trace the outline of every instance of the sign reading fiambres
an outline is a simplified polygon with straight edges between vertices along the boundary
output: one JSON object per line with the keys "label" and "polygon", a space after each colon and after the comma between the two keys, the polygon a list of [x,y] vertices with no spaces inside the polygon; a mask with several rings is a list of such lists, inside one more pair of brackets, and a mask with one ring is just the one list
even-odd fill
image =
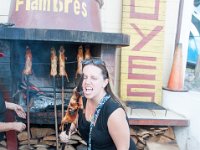
{"label": "sign reading fiambres", "polygon": [[[60,12],[69,13],[69,8],[70,10],[71,6],[73,11],[72,11],[74,15],[82,15],[83,17],[87,17],[87,11],[86,6],[87,6],[85,2],[80,1],[76,0],[77,1],[72,2],[72,0],[59,1],[57,0],[52,1],[50,0],[33,0],[35,1],[27,0],[16,0],[16,12],[17,12],[21,9],[25,8],[25,11],[33,11],[48,12],[52,11],[53,12]],[[23,7],[24,6],[26,7]]]}
{"label": "sign reading fiambres", "polygon": [[16,27],[31,28],[37,28],[58,29],[82,30],[87,31],[101,31],[100,12],[99,8],[100,9],[98,2],[95,0],[12,0],[10,9],[9,20],[10,23],[14,23]]}

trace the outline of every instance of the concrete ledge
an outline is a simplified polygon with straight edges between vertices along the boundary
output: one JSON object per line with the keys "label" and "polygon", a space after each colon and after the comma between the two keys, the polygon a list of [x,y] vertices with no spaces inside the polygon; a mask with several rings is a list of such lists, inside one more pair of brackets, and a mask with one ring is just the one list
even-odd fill
{"label": "concrete ledge", "polygon": [[87,43],[100,44],[104,44],[120,46],[129,46],[130,40],[130,39],[129,35],[124,34],[120,33],[116,33],[96,32],[85,31],[69,30],[49,29],[33,29],[23,28],[5,27],[0,27],[0,39],[7,40],[24,40],[43,41],[54,41],[74,43]]}
{"label": "concrete ledge", "polygon": [[189,125],[189,121],[187,120],[183,120],[167,119],[143,119],[129,118],[129,124],[132,125],[147,125],[154,126],[152,125],[159,126],[179,126],[179,127],[183,126],[187,126]]}
{"label": "concrete ledge", "polygon": [[164,126],[189,126],[189,120],[183,116],[172,111],[168,110],[161,106],[157,104],[149,102],[129,102],[128,105],[127,109],[127,113],[129,120],[129,124],[132,125],[147,125]]}

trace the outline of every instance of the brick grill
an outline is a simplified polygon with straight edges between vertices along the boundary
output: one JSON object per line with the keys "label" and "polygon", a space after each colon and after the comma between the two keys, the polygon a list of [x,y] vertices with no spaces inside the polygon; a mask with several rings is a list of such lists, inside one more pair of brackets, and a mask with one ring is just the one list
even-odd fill
{"label": "brick grill", "polygon": [[[61,45],[65,47],[65,56],[67,57],[66,66],[66,70],[69,76],[70,82],[65,82],[65,89],[66,99],[69,99],[71,91],[75,86],[75,82],[74,78],[76,69],[76,58],[78,46],[82,45],[84,46],[89,45],[93,57],[99,57],[103,59],[106,63],[112,80],[115,81],[115,70],[117,66],[115,66],[116,54],[116,48],[122,46],[129,46],[129,36],[124,34],[118,33],[88,32],[90,31],[61,30],[45,29],[32,29],[9,27],[0,27],[0,51],[5,53],[5,57],[0,59],[0,89],[3,93],[4,99],[8,101],[13,101],[20,104],[20,96],[13,97],[19,90],[20,85],[23,79],[22,72],[24,68],[26,46],[29,46],[32,52],[33,58],[33,74],[29,77],[30,82],[34,84],[38,88],[47,93],[52,93],[52,84],[50,74],[50,51],[51,47],[55,47],[57,51]],[[51,105],[48,110],[38,111],[31,111],[30,118],[30,123],[39,124],[54,124],[53,114],[53,110]],[[57,94],[59,95],[61,88],[61,80],[58,76],[56,79],[57,89]],[[57,119],[60,121],[61,117]]]}

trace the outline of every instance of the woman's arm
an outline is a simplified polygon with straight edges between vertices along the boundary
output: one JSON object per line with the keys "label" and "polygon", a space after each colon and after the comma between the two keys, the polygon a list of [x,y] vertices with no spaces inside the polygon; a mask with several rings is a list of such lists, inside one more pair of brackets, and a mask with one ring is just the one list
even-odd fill
{"label": "woman's arm", "polygon": [[19,122],[0,122],[0,132],[4,132],[12,130],[18,131],[19,132],[23,131],[26,127],[27,126],[23,123]]}
{"label": "woman's arm", "polygon": [[10,110],[14,110],[15,108],[15,106],[16,104],[9,102],[5,101],[6,108]]}
{"label": "woman's arm", "polygon": [[117,149],[118,150],[128,150],[130,145],[130,132],[128,122],[127,122],[125,113],[123,109],[121,108],[119,108],[113,112],[110,116],[108,120],[108,129],[111,136],[114,142]]}
{"label": "woman's arm", "polygon": [[15,111],[18,116],[25,119],[26,118],[26,114],[23,109],[20,105],[14,103],[8,102],[5,101],[5,104],[7,109]]}

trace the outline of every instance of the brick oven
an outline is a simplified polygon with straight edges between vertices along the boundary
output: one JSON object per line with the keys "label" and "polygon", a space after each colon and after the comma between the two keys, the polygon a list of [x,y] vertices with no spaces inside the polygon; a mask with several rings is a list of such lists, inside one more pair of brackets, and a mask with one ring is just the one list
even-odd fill
{"label": "brick oven", "polygon": [[[92,57],[101,57],[106,63],[112,80],[115,81],[115,69],[119,66],[115,66],[116,56],[116,48],[122,46],[129,46],[129,36],[124,34],[118,33],[88,32],[90,31],[61,30],[47,29],[32,29],[9,27],[0,27],[0,51],[5,53],[5,57],[0,60],[0,89],[3,93],[4,99],[20,104],[26,109],[26,103],[24,97],[26,96],[27,84],[27,78],[22,74],[25,63],[25,55],[27,46],[31,49],[32,55],[32,67],[33,73],[28,78],[28,82],[32,85],[29,89],[29,96],[33,103],[30,112],[30,123],[35,124],[54,124],[54,111],[52,94],[53,90],[52,78],[50,75],[50,50],[53,46],[58,53],[60,46],[65,47],[65,56],[67,57],[65,64],[66,72],[68,73],[69,81],[67,81],[65,77],[64,84],[65,102],[67,106],[72,90],[76,85],[75,74],[77,66],[77,59],[76,59],[78,47],[82,45],[84,50],[86,46],[89,46]],[[58,116],[58,122],[60,122],[61,117],[60,112],[61,102],[61,91],[62,81],[59,75],[55,78],[56,84],[56,88]]]}

